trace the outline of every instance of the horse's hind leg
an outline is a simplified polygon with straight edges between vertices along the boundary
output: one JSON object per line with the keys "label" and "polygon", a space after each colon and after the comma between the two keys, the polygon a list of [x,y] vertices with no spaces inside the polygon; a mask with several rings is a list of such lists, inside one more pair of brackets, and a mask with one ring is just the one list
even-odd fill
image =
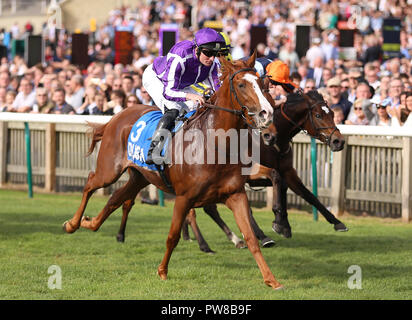
{"label": "horse's hind leg", "polygon": [[221,217],[217,209],[217,205],[215,204],[209,204],[203,207],[204,210],[215,222],[223,231],[226,234],[227,238],[235,244],[236,248],[245,248],[246,246],[244,242],[239,238],[236,235],[226,224]]}
{"label": "horse's hind leg", "polygon": [[204,238],[197,224],[195,211],[192,207],[189,212],[185,219],[185,221],[184,226],[187,222],[191,227],[193,232],[198,242],[200,250],[207,253],[214,253],[214,251],[210,249],[209,245],[208,244]]}
{"label": "horse's hind leg", "polygon": [[112,175],[99,174],[99,172],[108,173],[112,172],[113,168],[110,170],[100,170],[96,169],[96,172],[90,172],[85,186],[83,192],[81,203],[78,209],[71,220],[64,222],[63,227],[64,231],[68,233],[72,233],[76,231],[80,226],[82,216],[87,205],[88,201],[95,191],[103,187],[111,184],[118,180],[122,173],[123,172],[113,172]]}
{"label": "horse's hind leg", "polygon": [[177,196],[175,201],[172,220],[171,225],[166,243],[166,251],[161,263],[158,268],[157,272],[161,279],[166,280],[168,271],[168,266],[172,253],[174,249],[178,244],[183,223],[184,220],[189,211],[192,207],[192,202],[185,197],[181,196]]}
{"label": "horse's hind leg", "polygon": [[114,192],[103,209],[99,214],[99,215],[91,219],[90,218],[86,218],[81,221],[81,226],[92,230],[97,231],[104,222],[110,215],[113,212],[123,204],[126,203],[125,212],[128,214],[131,209],[133,205],[138,192],[143,188],[149,184],[149,183],[143,176],[141,173],[134,169],[129,169],[129,179],[127,183],[123,186]]}

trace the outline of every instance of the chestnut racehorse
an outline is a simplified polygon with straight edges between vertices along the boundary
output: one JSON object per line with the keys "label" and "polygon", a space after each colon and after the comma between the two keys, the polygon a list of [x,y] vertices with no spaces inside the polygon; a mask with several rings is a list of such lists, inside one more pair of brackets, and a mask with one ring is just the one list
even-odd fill
{"label": "chestnut racehorse", "polygon": [[[272,168],[257,164],[257,173],[249,176],[247,181],[252,187],[273,186],[273,205],[272,210],[276,216],[271,229],[289,239],[292,234],[287,215],[287,191],[288,187],[310,204],[316,207],[329,223],[333,224],[335,231],[344,232],[348,230],[346,226],[332,214],[302,182],[293,166],[293,151],[290,144],[291,140],[298,132],[303,131],[326,144],[335,152],[343,149],[345,141],[333,121],[333,111],[329,108],[321,95],[316,91],[312,91],[307,94],[311,102],[306,107],[301,104],[294,104],[293,99],[297,98],[291,95],[291,99],[279,108],[274,110],[274,121],[263,134],[266,145],[274,145],[273,152],[269,154],[265,148],[265,157],[273,157],[273,160],[265,160],[272,164]],[[184,233],[184,238],[188,239],[187,225],[190,225],[202,251],[207,252],[213,252],[204,239],[196,222],[195,212],[191,212],[183,227]],[[215,204],[204,207],[204,211],[219,225],[229,238],[232,232],[222,219]],[[265,235],[251,214],[251,226],[263,246],[274,246],[274,241]],[[277,129],[276,141],[272,141],[276,138],[270,131],[274,125]],[[302,114],[302,110],[307,110]]]}
{"label": "chestnut racehorse", "polygon": [[[193,117],[197,120],[190,122],[191,126],[202,132],[204,137],[208,137],[208,129],[216,132],[215,143],[216,149],[213,164],[190,164],[185,162],[174,165],[177,155],[172,152],[172,164],[165,167],[163,178],[158,172],[139,167],[127,159],[127,140],[134,123],[144,114],[157,108],[140,105],[126,109],[112,118],[107,124],[95,127],[93,140],[88,152],[92,152],[97,142],[101,141],[95,173],[91,171],[84,189],[81,204],[71,220],[64,223],[63,227],[66,232],[73,233],[81,226],[96,231],[110,214],[123,204],[124,211],[132,206],[138,192],[150,183],[165,191],[169,191],[169,183],[176,195],[171,224],[166,243],[166,251],[157,271],[161,279],[167,279],[168,265],[173,251],[179,241],[183,221],[191,208],[200,207],[213,203],[225,203],[233,212],[237,224],[260,270],[266,284],[275,289],[282,287],[270,270],[262,254],[250,224],[249,215],[249,205],[245,190],[246,175],[241,174],[247,165],[243,164],[243,152],[249,154],[248,148],[236,153],[237,161],[233,162],[230,146],[226,144],[223,149],[218,143],[219,136],[231,130],[237,133],[238,147],[241,142],[241,130],[253,125],[261,129],[268,126],[272,119],[273,109],[263,94],[262,85],[253,68],[257,54],[255,52],[247,62],[237,61],[232,63],[220,58],[222,66],[222,84],[219,90],[215,93],[214,106],[199,109]],[[129,181],[121,188],[114,192],[99,215],[89,220],[82,218],[87,202],[95,190],[113,184],[128,169]],[[191,141],[182,141],[180,146],[183,151],[199,148]],[[179,142],[174,137],[168,146],[169,150],[175,144],[179,148]],[[222,153],[226,154],[226,163],[218,162]],[[203,143],[204,155],[208,150]]]}
{"label": "chestnut racehorse", "polygon": [[[272,209],[275,215],[275,220],[272,225],[273,230],[287,238],[291,237],[291,228],[287,216],[286,194],[288,186],[297,194],[316,207],[329,223],[333,224],[336,231],[347,231],[347,227],[332,214],[304,185],[293,166],[293,152],[290,144],[292,139],[298,132],[302,131],[328,145],[334,152],[343,150],[345,140],[333,122],[333,112],[327,105],[322,96],[316,91],[312,91],[305,95],[295,94],[290,95],[287,102],[279,108],[275,109],[273,122],[268,129],[264,130],[263,137],[265,144],[271,148],[262,148],[262,161],[271,164],[272,168],[261,165],[254,164],[258,167],[253,175],[249,175],[247,181],[251,186],[273,186],[273,205]],[[205,252],[213,252],[203,237],[197,224],[195,212],[192,208],[183,225],[183,239],[189,239],[187,226],[190,225],[199,244],[200,249]],[[203,209],[219,226],[230,240],[234,242],[237,247],[243,247],[244,243],[233,233],[220,216],[215,204],[209,204]],[[274,241],[265,235],[251,214],[251,224],[253,231],[264,247],[274,245]],[[121,225],[117,237],[119,241],[124,241],[126,224],[128,212],[124,211]],[[276,136],[273,132],[277,132]]]}

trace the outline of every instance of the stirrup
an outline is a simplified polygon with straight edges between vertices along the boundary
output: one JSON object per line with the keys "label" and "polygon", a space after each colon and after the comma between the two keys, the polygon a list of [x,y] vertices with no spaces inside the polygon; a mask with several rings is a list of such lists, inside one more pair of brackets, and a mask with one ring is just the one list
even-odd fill
{"label": "stirrup", "polygon": [[[164,162],[165,156],[160,155],[161,151],[161,148],[162,150],[164,145],[163,141],[154,141],[150,147],[147,154],[147,159],[146,157],[145,163],[149,165],[160,165],[164,164]],[[154,158],[153,157],[153,151],[158,148],[160,149],[159,154],[159,155]]]}
{"label": "stirrup", "polygon": [[149,165],[160,165],[164,164],[165,157],[164,156],[160,156],[155,158],[152,157],[152,154],[148,154],[147,158],[145,162]]}

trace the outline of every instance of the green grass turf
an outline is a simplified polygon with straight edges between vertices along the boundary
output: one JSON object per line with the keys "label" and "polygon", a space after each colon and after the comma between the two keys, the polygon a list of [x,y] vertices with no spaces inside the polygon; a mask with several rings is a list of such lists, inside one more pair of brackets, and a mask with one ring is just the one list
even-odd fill
{"label": "green grass turf", "polygon": [[[121,209],[114,212],[96,233],[82,228],[73,234],[65,234],[62,230],[62,222],[71,218],[80,203],[81,195],[64,195],[36,194],[30,200],[25,192],[0,190],[0,299],[208,299],[274,299],[412,299],[412,226],[393,219],[364,218],[345,216],[340,219],[351,229],[346,233],[337,233],[321,216],[316,223],[310,214],[291,211],[289,217],[294,237],[290,239],[283,238],[271,231],[272,211],[254,208],[255,217],[264,232],[276,241],[276,247],[262,249],[265,259],[275,276],[284,286],[286,290],[276,291],[266,286],[251,253],[246,249],[236,249],[219,228],[201,209],[197,209],[198,223],[205,238],[216,254],[212,255],[201,252],[196,241],[180,241],[172,256],[169,266],[168,280],[162,281],[155,273],[165,251],[165,243],[170,225],[173,202],[167,202],[165,207],[141,205],[138,200],[130,215],[126,232],[126,243],[118,243],[115,238],[120,223]],[[348,289],[348,280],[352,274],[347,273],[350,265],[358,265],[362,272],[362,289]],[[48,280],[54,273],[48,274],[48,268],[56,264],[61,270],[62,289],[52,289],[48,288]],[[86,215],[96,216],[106,203],[107,197],[93,196],[86,210]],[[222,217],[236,234],[241,236],[231,212],[223,206],[219,206]]]}

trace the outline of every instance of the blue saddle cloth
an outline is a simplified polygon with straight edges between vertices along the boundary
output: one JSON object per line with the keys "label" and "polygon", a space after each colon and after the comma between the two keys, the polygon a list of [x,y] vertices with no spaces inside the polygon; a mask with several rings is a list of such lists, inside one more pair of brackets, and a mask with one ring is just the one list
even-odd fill
{"label": "blue saddle cloth", "polygon": [[[151,142],[152,137],[156,129],[158,123],[163,115],[161,111],[152,111],[145,114],[136,121],[128,137],[127,150],[127,159],[138,166],[155,171],[159,171],[160,167],[154,164],[150,165],[146,164],[145,161]],[[190,112],[185,114],[184,119],[178,122],[172,132],[177,132],[186,120],[196,113],[196,109]],[[166,141],[161,154],[164,155],[166,149],[169,141]]]}

